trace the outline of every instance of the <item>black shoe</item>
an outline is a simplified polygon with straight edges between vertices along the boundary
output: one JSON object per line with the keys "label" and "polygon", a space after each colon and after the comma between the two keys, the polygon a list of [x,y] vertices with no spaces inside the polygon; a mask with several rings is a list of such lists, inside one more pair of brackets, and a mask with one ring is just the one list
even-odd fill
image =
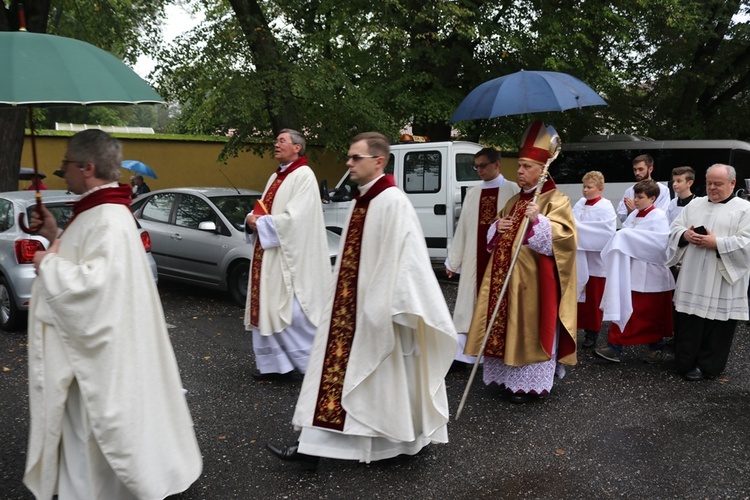
{"label": "black shoe", "polygon": [[591,335],[587,333],[582,344],[583,349],[584,348],[591,348],[595,346],[596,344],[597,336],[596,334],[592,335]]}
{"label": "black shoe", "polygon": [[289,380],[292,378],[293,372],[281,373],[272,372],[270,373],[253,373],[252,376],[255,380],[260,381],[278,381]]}
{"label": "black shoe", "polygon": [[525,393],[514,393],[510,395],[509,400],[511,403],[518,404],[524,404],[535,400],[539,398],[539,394]]}
{"label": "black shoe", "polygon": [[703,373],[699,367],[695,367],[695,368],[687,372],[683,375],[684,379],[688,381],[699,381],[705,378]]}
{"label": "black shoe", "polygon": [[321,457],[303,454],[298,452],[298,445],[295,445],[283,447],[278,447],[269,443],[266,446],[268,450],[281,459],[285,461],[297,461],[302,463],[307,469],[314,470],[317,466],[320,458]]}
{"label": "black shoe", "polygon": [[447,373],[451,373],[462,372],[471,367],[472,365],[468,363],[463,362],[454,360],[451,365]]}

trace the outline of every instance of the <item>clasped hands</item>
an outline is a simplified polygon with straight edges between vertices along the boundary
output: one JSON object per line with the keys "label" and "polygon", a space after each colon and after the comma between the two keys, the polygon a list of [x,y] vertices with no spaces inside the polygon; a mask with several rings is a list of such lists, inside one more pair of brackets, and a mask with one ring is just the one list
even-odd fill
{"label": "clasped hands", "polygon": [[691,225],[683,234],[683,236],[687,242],[702,248],[713,249],[717,249],[717,242],[716,237],[710,230],[706,229],[707,234],[705,235],[698,233],[694,231],[695,227]]}
{"label": "clasped hands", "polygon": [[[530,202],[527,206],[524,214],[529,220],[532,223],[536,222],[538,218],[539,212],[539,207],[536,203]],[[509,215],[498,220],[496,225],[498,233],[503,233],[511,229],[513,224],[513,218]]]}

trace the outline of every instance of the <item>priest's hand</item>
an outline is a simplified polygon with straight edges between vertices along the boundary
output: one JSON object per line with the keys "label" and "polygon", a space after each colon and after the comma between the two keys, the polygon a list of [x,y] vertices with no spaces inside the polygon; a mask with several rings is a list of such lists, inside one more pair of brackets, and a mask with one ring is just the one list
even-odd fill
{"label": "priest's hand", "polygon": [[536,203],[530,202],[527,206],[525,214],[533,224],[537,220],[539,213],[539,207]]}
{"label": "priest's hand", "polygon": [[452,278],[454,274],[454,272],[447,268],[446,269],[445,271],[448,278]]}
{"label": "priest's hand", "polygon": [[60,245],[60,239],[53,239],[50,248],[46,251],[37,251],[34,255],[33,259],[33,263],[35,270],[38,270],[41,263],[44,258],[49,254],[53,253],[57,253]]}
{"label": "priest's hand", "polygon": [[56,220],[53,214],[43,205],[41,205],[41,213],[38,212],[38,206],[34,206],[31,211],[31,215],[29,223],[29,230],[33,233],[37,234],[46,238],[49,242],[53,242],[56,238],[58,229]]}
{"label": "priest's hand", "polygon": [[256,231],[257,229],[257,221],[260,217],[252,213],[247,215],[246,220],[246,224],[252,231]]}
{"label": "priest's hand", "polygon": [[706,228],[706,235],[701,234],[694,231],[694,226],[691,226],[684,234],[686,239],[689,243],[693,244],[702,248],[711,249],[717,249],[717,242],[716,237],[711,231]]}
{"label": "priest's hand", "polygon": [[512,225],[512,220],[509,215],[498,220],[496,223],[497,232],[499,233],[503,233],[511,229]]}

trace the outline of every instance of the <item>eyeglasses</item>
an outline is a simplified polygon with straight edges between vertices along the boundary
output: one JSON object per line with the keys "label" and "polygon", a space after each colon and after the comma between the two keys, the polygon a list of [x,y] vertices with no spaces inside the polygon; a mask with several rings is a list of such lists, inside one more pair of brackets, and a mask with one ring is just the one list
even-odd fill
{"label": "eyeglasses", "polygon": [[64,159],[61,162],[61,167],[64,167],[66,164],[71,163],[79,164],[78,167],[79,168],[83,168],[82,165],[84,162],[74,160],[70,160]]}
{"label": "eyeglasses", "polygon": [[347,161],[351,161],[358,162],[363,159],[368,158],[374,159],[377,158],[382,158],[382,156],[378,155],[364,155],[354,154],[356,155],[347,156]]}
{"label": "eyeglasses", "polygon": [[475,171],[481,168],[486,168],[486,167],[495,162],[484,162],[486,163],[477,164],[473,164],[472,167]]}
{"label": "eyeglasses", "polygon": [[287,141],[287,140],[283,138],[281,139],[277,139],[273,141],[274,146],[275,145],[282,144],[296,144],[292,141]]}

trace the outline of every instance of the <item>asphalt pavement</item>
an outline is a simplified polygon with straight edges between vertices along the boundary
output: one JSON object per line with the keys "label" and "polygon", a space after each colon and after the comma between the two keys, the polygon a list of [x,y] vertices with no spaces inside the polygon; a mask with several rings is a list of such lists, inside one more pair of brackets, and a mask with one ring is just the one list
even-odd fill
{"label": "asphalt pavement", "polygon": [[[301,374],[286,382],[256,382],[250,374],[255,370],[250,337],[242,328],[243,311],[223,294],[161,281],[160,292],[204,459],[204,475],[187,491],[173,499],[325,499],[477,498],[602,499],[624,497],[698,499],[750,499],[750,331],[744,322],[738,329],[726,373],[714,381],[686,382],[674,373],[670,356],[660,365],[646,365],[639,360],[646,347],[627,348],[622,363],[616,364],[597,359],[590,350],[579,350],[579,361],[545,398],[525,405],[512,405],[502,391],[482,385],[479,372],[460,419],[449,423],[450,444],[430,446],[415,457],[400,458],[368,464],[322,459],[316,472],[305,471],[297,464],[280,461],[264,449],[267,442],[292,443],[297,438],[290,421],[302,379]],[[32,499],[22,482],[28,427],[26,333],[0,333],[0,499]],[[453,416],[470,373],[466,371],[447,375],[447,388]],[[441,283],[450,307],[455,300],[456,280]]]}

